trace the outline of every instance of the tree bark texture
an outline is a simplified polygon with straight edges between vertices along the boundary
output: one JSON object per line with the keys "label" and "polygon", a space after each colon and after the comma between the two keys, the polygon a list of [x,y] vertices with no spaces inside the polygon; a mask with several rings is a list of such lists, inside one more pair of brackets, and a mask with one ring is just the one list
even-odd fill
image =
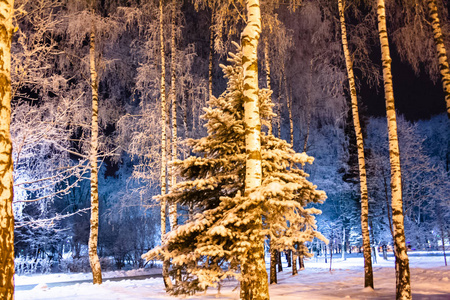
{"label": "tree bark texture", "polygon": [[276,268],[277,264],[277,252],[274,248],[272,244],[272,241],[270,241],[270,275],[270,284],[277,284],[277,272]]}
{"label": "tree bark texture", "polygon": [[[262,176],[261,155],[261,145],[260,136],[261,128],[258,98],[258,73],[257,48],[261,30],[261,15],[260,11],[259,0],[246,0],[247,19],[247,23],[241,35],[241,42],[243,57],[243,74],[244,88],[243,92],[244,102],[244,119],[246,158],[245,195],[249,196],[251,192],[261,185]],[[243,263],[242,268],[243,281],[241,283],[241,298],[249,300],[269,299],[268,278],[265,266],[264,251],[264,236],[258,235],[253,244],[248,251]],[[262,232],[262,221],[261,216],[254,216],[254,220],[248,226],[253,228],[253,232]]]}
{"label": "tree bark texture", "polygon": [[384,0],[378,0],[378,6],[377,10],[378,20],[378,26],[381,48],[384,86],[385,94],[387,119],[388,125],[389,151],[391,170],[391,201],[394,232],[394,247],[396,262],[396,299],[411,299],[411,291],[410,278],[409,261],[406,248],[404,229],[404,222],[402,196],[400,157],[398,141],[396,116],[393,91],[393,87],[391,69],[391,61],[386,23],[385,4]]}
{"label": "tree bark texture", "polygon": [[286,75],[284,75],[285,89],[287,105],[289,116],[289,120],[290,138],[290,142],[293,148],[294,145],[294,137],[293,124],[292,107],[291,98],[292,100],[291,94],[288,88],[286,77]]}
{"label": "tree bark texture", "polygon": [[443,86],[446,104],[447,115],[450,120],[450,74],[449,65],[442,32],[436,2],[436,0],[428,0],[427,3],[429,12],[429,16],[431,23],[433,31],[433,35],[436,47],[438,60],[439,68],[441,74],[441,78]]}
{"label": "tree bark texture", "polygon": [[214,32],[212,26],[213,28],[214,14],[214,10],[212,7],[211,16],[210,39],[209,59],[208,74],[208,84],[209,82],[208,89],[208,93],[209,97],[208,99],[210,102],[212,97],[213,79],[213,62],[214,42]]}
{"label": "tree bark texture", "polygon": [[93,277],[93,284],[102,284],[102,276],[100,263],[97,251],[98,237],[99,215],[98,177],[97,153],[98,149],[98,75],[96,65],[96,57],[95,40],[96,36],[95,32],[94,23],[92,25],[90,36],[90,72],[91,80],[92,102],[91,140],[90,149],[90,156],[91,174],[90,178],[91,192],[91,210],[90,225],[89,248],[89,259]]}
{"label": "tree bark texture", "polygon": [[[267,89],[270,90],[271,90],[271,82],[270,73],[271,75],[270,63],[269,48],[268,43],[268,39],[267,36],[264,40],[264,53],[265,67],[266,81]],[[272,134],[272,116],[269,117],[268,126],[268,134]],[[271,94],[270,100],[272,100],[272,96]]]}
{"label": "tree bark texture", "polygon": [[[178,141],[177,136],[177,106],[176,83],[176,24],[175,20],[176,16],[176,0],[173,0],[172,7],[171,47],[171,89],[170,93],[171,97],[172,113],[172,147],[171,160],[173,161],[177,159],[177,145]],[[171,230],[173,230],[177,224],[177,204],[169,204],[169,218]],[[175,172],[175,167],[172,163],[171,170],[171,187],[173,188],[176,184],[177,180]]]}
{"label": "tree bark texture", "polygon": [[[292,274],[293,276],[298,274],[297,265],[297,253],[296,251],[292,251],[292,257],[291,255],[292,261]],[[298,246],[297,247],[298,249]]]}
{"label": "tree bark texture", "polygon": [[13,200],[13,172],[12,143],[10,131],[11,109],[11,42],[14,29],[12,22],[14,0],[0,1],[0,102],[1,100],[0,109],[0,299],[10,300],[14,298],[14,220],[12,204]]}
{"label": "tree bark texture", "polygon": [[[163,1],[161,0],[159,2],[160,18],[159,23],[160,21],[160,44],[161,66],[161,86],[160,90],[161,104],[161,171],[160,175],[161,187],[161,195],[166,195],[166,94],[165,79],[166,75],[165,64],[165,51],[164,42],[163,19]],[[164,259],[163,264],[162,274],[165,287],[168,290],[173,288],[171,280],[169,276],[169,270],[170,262]],[[164,239],[164,235],[166,234],[166,200],[162,199],[160,204],[161,208],[161,239]]]}
{"label": "tree bark texture", "polygon": [[278,268],[278,272],[282,272],[283,270],[283,268],[281,258],[281,251],[277,251],[277,260]]}
{"label": "tree bark texture", "polygon": [[359,118],[358,103],[353,68],[353,63],[350,54],[347,41],[347,36],[343,0],[338,0],[338,4],[340,17],[341,35],[343,50],[345,58],[351,98],[352,114],[357,146],[359,173],[360,181],[361,203],[361,223],[363,243],[364,265],[364,287],[369,287],[374,288],[373,279],[373,273],[371,257],[370,238],[368,218],[369,212],[368,196],[366,170],[364,152],[364,147],[362,131]]}

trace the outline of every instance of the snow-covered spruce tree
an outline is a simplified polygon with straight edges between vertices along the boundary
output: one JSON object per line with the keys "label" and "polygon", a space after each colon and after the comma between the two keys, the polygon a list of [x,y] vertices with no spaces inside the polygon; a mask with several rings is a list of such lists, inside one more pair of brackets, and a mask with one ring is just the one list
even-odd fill
{"label": "snow-covered spruce tree", "polygon": [[[228,80],[227,89],[219,98],[212,97],[203,117],[207,122],[208,136],[197,140],[191,139],[187,141],[197,156],[192,156],[183,161],[175,161],[177,171],[182,179],[164,198],[168,202],[194,207],[195,213],[192,219],[167,234],[163,244],[142,256],[148,260],[157,257],[163,260],[171,259],[175,269],[180,268],[186,271],[181,281],[175,284],[170,292],[174,294],[190,294],[214,285],[228,277],[234,277],[240,281],[241,287],[255,279],[257,274],[243,275],[242,266],[250,264],[247,253],[253,249],[255,241],[260,241],[269,236],[273,246],[280,250],[291,250],[295,252],[294,244],[310,241],[315,237],[325,239],[316,230],[314,214],[318,214],[321,210],[305,207],[312,202],[321,203],[326,197],[324,191],[318,191],[314,185],[305,178],[309,175],[296,166],[312,163],[313,159],[304,153],[300,154],[294,152],[290,144],[272,135],[261,134],[262,185],[248,196],[244,196],[245,154],[243,78],[242,54],[238,44],[237,54],[230,54],[230,66],[222,66],[225,76]],[[271,90],[263,89],[258,92],[262,123],[267,126],[269,117],[273,115],[270,99]],[[255,230],[251,221],[259,218],[263,219],[263,229]],[[264,298],[254,294],[249,299],[268,299],[268,294]]]}

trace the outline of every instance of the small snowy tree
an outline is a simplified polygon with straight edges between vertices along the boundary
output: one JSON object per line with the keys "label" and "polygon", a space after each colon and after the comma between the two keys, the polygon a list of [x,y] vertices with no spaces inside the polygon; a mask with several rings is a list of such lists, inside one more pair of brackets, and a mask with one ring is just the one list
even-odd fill
{"label": "small snowy tree", "polygon": [[[175,161],[176,168],[182,179],[164,198],[169,202],[194,207],[195,215],[185,223],[166,235],[161,246],[154,249],[142,256],[148,260],[159,256],[160,260],[171,259],[175,269],[182,269],[186,272],[181,281],[175,284],[172,293],[191,293],[215,285],[227,277],[234,277],[244,284],[258,274],[244,276],[242,266],[253,262],[246,261],[248,252],[255,248],[255,241],[260,241],[269,236],[273,246],[280,250],[291,250],[296,252],[294,244],[309,241],[316,237],[326,240],[316,230],[314,214],[319,214],[320,210],[306,207],[308,203],[315,202],[321,203],[326,197],[324,192],[316,190],[316,186],[306,180],[307,174],[297,166],[314,161],[312,157],[294,152],[290,144],[272,135],[261,133],[262,185],[249,195],[244,197],[245,159],[243,72],[242,55],[239,47],[237,55],[230,54],[231,65],[222,67],[228,82],[227,90],[218,98],[212,97],[203,117],[207,122],[208,136],[197,140],[190,139],[188,143],[198,155],[190,157],[183,161]],[[269,117],[273,115],[269,89],[259,90],[259,104],[263,124],[267,126]],[[254,224],[249,221],[263,217],[263,229],[255,230]]]}

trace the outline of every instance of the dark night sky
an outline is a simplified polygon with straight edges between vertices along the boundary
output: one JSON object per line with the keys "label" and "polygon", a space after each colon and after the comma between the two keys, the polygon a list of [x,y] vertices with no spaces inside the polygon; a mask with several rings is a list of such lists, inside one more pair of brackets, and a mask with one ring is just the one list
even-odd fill
{"label": "dark night sky", "polygon": [[[409,65],[402,63],[395,50],[390,52],[393,60],[392,65],[392,69],[396,110],[400,113],[405,115],[408,120],[415,121],[419,119],[427,119],[436,114],[445,113],[445,103],[442,85],[440,79],[435,84],[430,80],[427,74],[423,72],[417,76]],[[360,93],[362,103],[366,107],[368,115],[379,116],[385,116],[385,110],[384,89],[381,81],[381,84],[377,91],[375,88],[368,88],[363,86]]]}

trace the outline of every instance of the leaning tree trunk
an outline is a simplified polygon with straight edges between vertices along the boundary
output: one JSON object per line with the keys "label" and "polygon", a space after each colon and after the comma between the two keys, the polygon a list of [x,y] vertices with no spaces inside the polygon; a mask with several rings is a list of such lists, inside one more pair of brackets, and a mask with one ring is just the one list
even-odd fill
{"label": "leaning tree trunk", "polygon": [[409,261],[406,248],[404,229],[404,222],[402,196],[400,157],[397,132],[397,126],[391,69],[391,61],[385,15],[385,4],[384,0],[378,0],[378,7],[377,11],[380,42],[381,46],[383,73],[388,127],[389,145],[389,151],[391,170],[391,201],[394,232],[394,247],[396,262],[396,299],[411,299],[411,291],[410,278]]}
{"label": "leaning tree trunk", "polygon": [[[258,42],[261,31],[261,18],[259,0],[245,0],[247,11],[247,23],[242,33],[241,37],[243,69],[243,75],[244,119],[246,158],[245,195],[249,196],[251,192],[261,185],[262,175],[260,130],[261,131],[258,95],[258,71],[257,50]],[[242,267],[241,298],[249,300],[269,299],[269,294],[267,272],[265,267],[264,250],[264,238],[260,233],[262,230],[262,217],[255,215],[249,223],[249,232],[255,232],[255,238],[252,244],[249,248]],[[255,206],[250,209],[257,209]]]}
{"label": "leaning tree trunk", "polygon": [[[160,45],[161,67],[161,81],[160,85],[161,87],[160,91],[161,101],[161,167],[160,173],[161,189],[161,195],[164,196],[166,193],[166,100],[165,79],[166,75],[165,64],[165,50],[164,43],[163,20],[163,1],[161,0],[159,2],[160,18],[159,23],[160,21]],[[169,271],[170,261],[164,258],[163,265],[162,274],[165,287],[168,290],[172,289],[172,283],[169,276]],[[166,201],[163,197],[160,202],[161,210],[161,239],[163,240],[166,233]]]}
{"label": "leaning tree trunk", "polygon": [[358,106],[355,81],[353,71],[353,64],[348,47],[344,9],[343,4],[343,0],[338,0],[338,4],[340,17],[342,45],[345,58],[350,90],[352,109],[354,128],[356,137],[360,180],[361,204],[361,224],[363,241],[364,267],[364,287],[369,287],[374,288],[373,279],[373,273],[371,257],[370,237],[369,232],[368,216],[369,212],[367,183],[363,138],[359,117]]}
{"label": "leaning tree trunk", "polygon": [[12,0],[0,1],[0,76],[1,84],[0,95],[1,99],[0,110],[0,221],[0,299],[10,300],[14,298],[14,219],[12,206],[13,198],[13,173],[12,142],[10,132],[11,104],[11,77],[10,73],[11,65],[11,41],[14,28],[12,21],[14,1]]}
{"label": "leaning tree trunk", "polygon": [[[170,94],[172,102],[172,149],[171,158],[172,162],[177,159],[177,108],[176,81],[176,26],[175,22],[176,14],[176,0],[173,0],[172,14],[171,43],[171,89]],[[177,205],[172,203],[169,207],[169,218],[171,230],[173,230],[177,224]],[[171,169],[171,187],[173,188],[176,184],[175,164],[172,164]]]}
{"label": "leaning tree trunk", "polygon": [[99,207],[98,184],[98,167],[97,162],[98,140],[98,77],[96,65],[95,38],[95,29],[93,24],[92,27],[90,37],[90,72],[91,80],[92,102],[92,114],[91,133],[90,156],[91,174],[90,178],[91,192],[91,210],[90,225],[89,248],[89,259],[93,277],[93,284],[102,284],[102,276],[100,263],[97,251],[99,218]]}
{"label": "leaning tree trunk", "polygon": [[450,119],[450,74],[449,65],[442,32],[439,19],[437,6],[435,0],[427,0],[427,1],[431,23],[433,30],[434,39],[436,47],[439,64],[439,69],[442,77],[442,81],[445,97],[447,113],[448,118]]}

